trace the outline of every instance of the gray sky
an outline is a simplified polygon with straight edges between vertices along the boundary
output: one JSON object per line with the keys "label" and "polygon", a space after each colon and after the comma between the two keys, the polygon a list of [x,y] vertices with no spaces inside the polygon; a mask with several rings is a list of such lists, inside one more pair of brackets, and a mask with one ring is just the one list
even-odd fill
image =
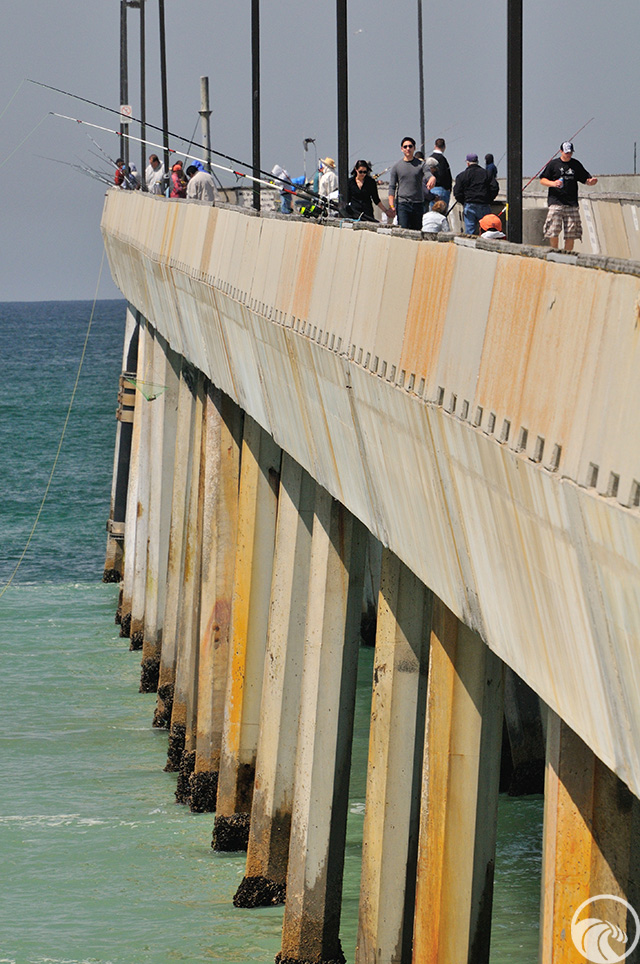
{"label": "gray sky", "polygon": [[[37,155],[108,169],[108,164],[93,156],[86,128],[47,115],[54,111],[115,128],[117,117],[22,81],[28,77],[68,90],[111,107],[119,107],[119,0],[22,0],[18,4],[3,0],[0,42],[0,163],[2,167],[0,301],[93,298],[102,252],[99,224],[104,192],[101,184],[70,168]],[[637,53],[640,13],[639,0],[621,0],[603,5],[595,0],[524,0],[524,172],[533,175],[565,139],[594,117],[576,141],[576,156],[595,174],[632,172],[634,140],[640,139],[637,111],[640,66]],[[506,0],[453,0],[437,4],[424,0],[427,140],[444,135],[452,170],[461,171],[467,151],[493,152],[497,162],[506,150]],[[293,175],[303,174],[303,137],[316,137],[319,156],[336,156],[335,2],[262,0],[262,168],[281,163]],[[200,75],[210,77],[213,146],[240,159],[251,160],[249,1],[166,0],[170,128],[189,139],[198,120]],[[419,136],[417,65],[417,0],[349,0],[350,158],[367,157],[378,171],[398,158],[400,138],[408,134]],[[158,62],[157,1],[147,0],[147,118],[161,126]],[[130,10],[130,103],[138,111],[138,10]],[[91,130],[92,135],[113,158],[120,152],[115,136]],[[105,266],[100,297],[118,296]],[[132,146],[132,159],[140,165],[139,147]],[[315,161],[313,146],[306,158],[310,169]]]}

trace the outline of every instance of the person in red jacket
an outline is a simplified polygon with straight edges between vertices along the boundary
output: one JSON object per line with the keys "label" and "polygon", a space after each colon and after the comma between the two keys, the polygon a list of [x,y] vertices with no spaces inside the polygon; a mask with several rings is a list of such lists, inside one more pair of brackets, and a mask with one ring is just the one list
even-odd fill
{"label": "person in red jacket", "polygon": [[182,162],[178,161],[172,166],[170,198],[186,198],[186,191],[187,181],[183,169]]}

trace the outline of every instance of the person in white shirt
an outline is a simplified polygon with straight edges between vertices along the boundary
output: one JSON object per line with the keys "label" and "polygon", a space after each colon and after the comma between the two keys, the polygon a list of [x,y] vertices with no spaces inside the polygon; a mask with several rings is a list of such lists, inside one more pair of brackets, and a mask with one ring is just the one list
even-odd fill
{"label": "person in white shirt", "polygon": [[447,204],[441,199],[435,201],[431,210],[427,211],[423,216],[422,225],[422,232],[437,233],[441,231],[450,232],[450,227],[446,216],[447,210]]}
{"label": "person in white shirt", "polygon": [[145,181],[148,192],[155,195],[160,195],[164,193],[163,186],[165,175],[164,165],[160,161],[157,155],[153,154],[149,158],[149,164],[145,172]]}
{"label": "person in white shirt", "polygon": [[332,157],[322,158],[323,173],[319,181],[318,193],[322,196],[327,198],[336,191],[338,190],[338,178],[336,172],[336,162]]}
{"label": "person in white shirt", "polygon": [[188,180],[186,195],[188,199],[195,199],[207,201],[212,204],[215,203],[215,187],[213,177],[208,172],[199,170],[195,165],[191,165],[187,168],[186,173]]}

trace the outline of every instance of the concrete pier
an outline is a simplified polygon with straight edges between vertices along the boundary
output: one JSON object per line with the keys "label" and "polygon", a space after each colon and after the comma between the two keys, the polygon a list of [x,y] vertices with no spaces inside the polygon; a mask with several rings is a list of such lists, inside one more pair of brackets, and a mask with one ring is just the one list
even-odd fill
{"label": "concrete pier", "polygon": [[246,849],[248,836],[256,758],[273,563],[281,460],[281,450],[253,419],[245,417],[241,458],[235,569],[231,616],[227,685],[215,819],[212,846],[217,850],[232,851]]}
{"label": "concrete pier", "polygon": [[295,763],[300,705],[306,616],[316,484],[303,469],[283,454],[280,486],[272,588],[260,718],[260,726],[245,876],[234,898],[235,906],[249,907],[282,903],[285,897],[295,773]]}
{"label": "concrete pier", "polygon": [[[214,846],[247,850],[246,874],[235,900],[246,907],[285,900],[280,962],[341,962],[340,921],[358,640],[362,616],[365,546],[370,546],[364,609],[376,644],[356,964],[488,964],[491,932],[497,804],[503,731],[513,766],[511,792],[538,791],[546,737],[544,857],[540,961],[546,964],[584,960],[570,926],[596,896],[613,894],[614,907],[593,907],[609,938],[635,940],[632,907],[639,908],[638,817],[640,786],[640,435],[635,414],[640,404],[640,263],[466,238],[422,239],[420,234],[339,221],[323,225],[295,218],[249,216],[231,208],[110,191],[102,226],[114,278],[130,302],[125,362],[136,383],[167,382],[163,397],[125,405],[117,441],[106,570],[122,573],[122,633],[143,634],[142,690],[158,687],[155,725],[170,727],[169,765],[180,770],[178,797],[197,811],[216,811]],[[638,246],[638,204],[627,197],[614,210],[631,252]],[[607,237],[607,201],[592,210],[592,251]]]}
{"label": "concrete pier", "polygon": [[194,770],[191,779],[190,808],[195,812],[210,812],[215,811],[220,760],[229,656],[229,636],[237,538],[238,498],[243,422],[242,411],[218,390],[210,387],[205,398],[205,437],[203,445],[204,475],[202,538],[202,562],[200,596],[200,636],[196,750]]}
{"label": "concrete pier", "polygon": [[411,960],[418,839],[432,595],[389,549],[383,552],[377,624],[362,863],[361,889],[356,964],[376,964],[381,961],[397,964]]}
{"label": "concrete pier", "polygon": [[360,622],[364,580],[365,532],[356,519],[324,490],[317,489],[313,526],[295,786],[280,963],[298,962],[344,962],[339,933],[350,764]]}

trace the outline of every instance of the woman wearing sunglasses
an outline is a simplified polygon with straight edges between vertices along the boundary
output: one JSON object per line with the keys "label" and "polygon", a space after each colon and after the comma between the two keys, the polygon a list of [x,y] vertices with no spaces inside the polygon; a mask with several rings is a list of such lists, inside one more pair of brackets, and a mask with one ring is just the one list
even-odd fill
{"label": "woman wearing sunglasses", "polygon": [[373,211],[373,204],[377,205],[384,214],[391,214],[390,209],[381,202],[379,195],[376,181],[371,175],[371,168],[368,162],[364,160],[357,160],[348,182],[348,210],[349,216],[356,220],[372,222],[376,220]]}

